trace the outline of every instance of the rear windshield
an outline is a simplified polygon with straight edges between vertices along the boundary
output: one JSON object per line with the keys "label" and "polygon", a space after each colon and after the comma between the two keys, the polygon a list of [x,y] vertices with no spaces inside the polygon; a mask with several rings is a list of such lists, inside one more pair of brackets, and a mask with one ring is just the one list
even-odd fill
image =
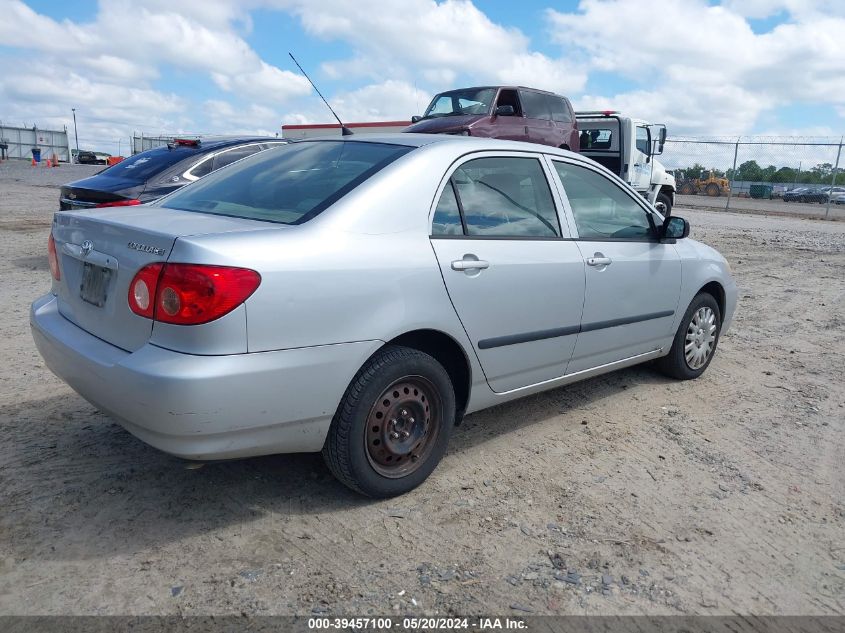
{"label": "rear windshield", "polygon": [[314,217],[381,169],[413,148],[405,146],[379,143],[347,141],[302,141],[259,153],[217,171],[161,200],[158,204],[170,208],[288,224],[300,224]]}
{"label": "rear windshield", "polygon": [[104,170],[100,173],[111,177],[145,181],[160,173],[179,162],[198,153],[196,149],[178,146],[171,149],[165,147],[155,148],[132,156]]}

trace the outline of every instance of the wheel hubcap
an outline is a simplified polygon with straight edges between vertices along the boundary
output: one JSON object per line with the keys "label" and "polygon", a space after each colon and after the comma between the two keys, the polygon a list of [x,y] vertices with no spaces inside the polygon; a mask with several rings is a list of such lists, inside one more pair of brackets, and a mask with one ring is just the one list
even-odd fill
{"label": "wheel hubcap", "polygon": [[398,380],[385,389],[372,408],[368,416],[365,438],[368,459],[372,467],[381,475],[392,478],[404,477],[418,469],[423,463],[435,444],[440,429],[441,409],[439,396],[433,384],[423,376],[408,376]]}
{"label": "wheel hubcap", "polygon": [[705,306],[696,310],[688,326],[685,341],[685,360],[690,369],[696,370],[704,366],[712,354],[716,340],[717,327],[714,310]]}

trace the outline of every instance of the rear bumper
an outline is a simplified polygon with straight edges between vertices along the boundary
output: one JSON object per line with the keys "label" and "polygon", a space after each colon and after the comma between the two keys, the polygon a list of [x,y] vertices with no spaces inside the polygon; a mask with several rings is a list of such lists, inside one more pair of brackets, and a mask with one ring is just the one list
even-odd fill
{"label": "rear bumper", "polygon": [[214,356],[198,356],[175,352],[148,344],[131,354],[107,343],[77,327],[58,312],[56,297],[48,294],[33,303],[30,314],[31,329],[37,347],[48,367],[93,405],[112,416],[134,435],[162,451],[192,459],[223,459],[275,453],[320,451],[332,418],[344,392],[355,373],[383,342],[369,341],[246,354]]}

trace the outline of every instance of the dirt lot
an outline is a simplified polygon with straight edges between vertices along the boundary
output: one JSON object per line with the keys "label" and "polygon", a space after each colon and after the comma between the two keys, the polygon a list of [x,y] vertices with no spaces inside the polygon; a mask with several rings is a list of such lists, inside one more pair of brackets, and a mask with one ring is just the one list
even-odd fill
{"label": "dirt lot", "polygon": [[776,215],[786,215],[834,220],[845,220],[845,206],[833,204],[828,209],[826,204],[794,202],[789,201],[785,202],[781,199],[756,199],[733,196],[728,203],[728,196],[714,197],[709,197],[705,195],[677,195],[676,204],[680,207],[690,207],[708,210],[713,209],[723,211],[729,203],[729,209],[735,212]]}
{"label": "dirt lot", "polygon": [[0,489],[0,614],[303,614],[506,613],[669,614],[679,613],[830,614],[845,612],[845,390],[841,377],[845,360],[845,223],[677,210],[693,224],[693,236],[719,248],[729,258],[741,290],[737,318],[706,375],[694,382],[675,383],[642,366],[470,415],[454,435],[449,454],[425,486],[399,499],[377,503],[356,496],[331,479],[318,455],[279,456],[193,467],[144,445],[85,402],[44,368],[29,335],[28,304],[49,287],[45,243],[58,192],[51,185],[83,172],[54,170],[38,176],[4,164],[0,169]]}

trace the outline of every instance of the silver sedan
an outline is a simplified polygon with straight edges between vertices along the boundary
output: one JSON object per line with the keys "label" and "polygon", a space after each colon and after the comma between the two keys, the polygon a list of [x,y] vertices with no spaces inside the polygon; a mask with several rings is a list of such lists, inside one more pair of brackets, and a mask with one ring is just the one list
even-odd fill
{"label": "silver sedan", "polygon": [[199,460],[321,450],[331,471],[344,483],[363,494],[384,497],[403,493],[422,483],[443,456],[453,427],[468,413],[652,359],[669,376],[691,380],[704,372],[733,316],[737,291],[725,259],[713,249],[687,238],[690,225],[680,217],[664,218],[613,173],[577,154],[538,145],[450,136],[403,134],[306,141],[263,152],[231,165],[152,204],[126,208],[56,213],[49,242],[52,290],[31,305],[33,339],[49,367],[80,394],[145,442],[173,454]]}

